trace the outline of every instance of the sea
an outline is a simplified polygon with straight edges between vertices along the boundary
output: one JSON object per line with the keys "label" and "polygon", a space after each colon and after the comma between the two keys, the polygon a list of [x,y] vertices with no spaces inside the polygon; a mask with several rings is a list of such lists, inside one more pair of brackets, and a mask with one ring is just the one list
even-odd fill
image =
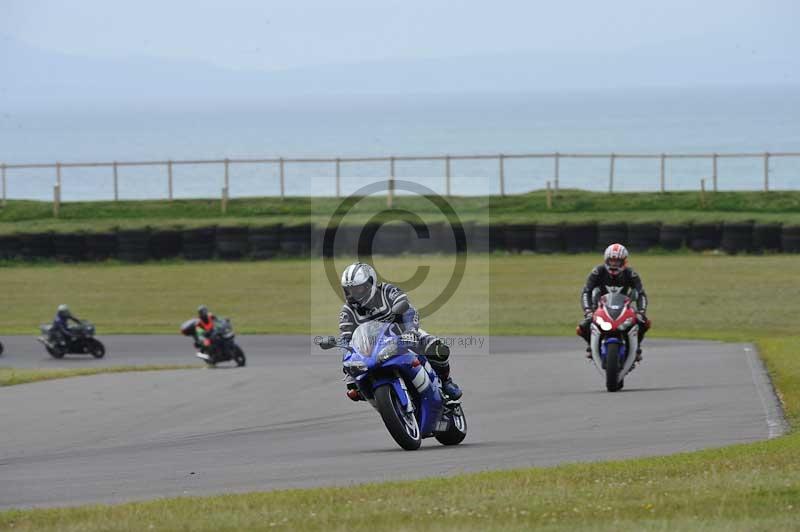
{"label": "sea", "polygon": [[[478,94],[334,95],[323,97],[296,97],[252,103],[225,102],[194,108],[165,105],[83,106],[0,111],[0,163],[84,163],[201,160],[213,159],[326,158],[542,154],[597,154],[596,158],[561,157],[558,162],[558,187],[599,191],[658,191],[662,185],[660,159],[615,158],[612,184],[610,154],[800,153],[800,87],[750,87],[667,88]],[[112,168],[61,168],[61,200],[164,199],[170,194],[167,165],[118,167],[116,192]],[[339,193],[347,196],[394,173],[395,179],[417,183],[438,194],[447,191],[445,161],[398,161],[392,169],[388,161],[341,163]],[[499,161],[491,159],[450,160],[450,193],[460,195],[498,194],[501,190]],[[220,198],[225,181],[224,164],[173,164],[172,187],[174,198]],[[503,192],[515,195],[555,185],[555,160],[551,156],[525,159],[506,157],[503,164]],[[288,196],[327,196],[337,194],[334,163],[285,163],[284,194]],[[275,196],[281,193],[279,164],[229,164],[229,197]],[[717,159],[718,190],[762,190],[765,186],[765,157]],[[57,173],[53,168],[24,169],[8,168],[4,192],[9,199],[51,200]],[[663,181],[666,190],[700,190],[702,180],[712,188],[712,159],[665,158]],[[767,158],[769,190],[800,190],[800,156]]]}

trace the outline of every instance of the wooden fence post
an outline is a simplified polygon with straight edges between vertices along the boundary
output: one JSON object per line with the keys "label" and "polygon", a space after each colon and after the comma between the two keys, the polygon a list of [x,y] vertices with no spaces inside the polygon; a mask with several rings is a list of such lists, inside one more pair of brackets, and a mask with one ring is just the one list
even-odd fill
{"label": "wooden fence post", "polygon": [[0,165],[0,170],[2,174],[2,206],[5,207],[7,203],[7,199],[6,178],[6,164]]}
{"label": "wooden fence post", "polygon": [[118,177],[118,165],[116,161],[112,163],[113,173],[113,177],[114,199],[115,202],[119,201]]}
{"label": "wooden fence post", "polygon": [[502,153],[498,156],[499,162],[499,176],[500,196],[503,197],[505,196],[505,182],[504,165],[504,161],[505,157]]}
{"label": "wooden fence post", "polygon": [[616,156],[613,152],[610,156],[609,182],[609,193],[613,193],[614,182],[615,166],[615,162]]}
{"label": "wooden fence post", "polygon": [[556,151],[554,158],[554,187],[556,194],[559,190],[560,172],[560,154]]}
{"label": "wooden fence post", "polygon": [[395,176],[395,158],[390,156],[390,168],[388,184],[387,199],[387,206],[390,210],[393,205],[394,186]]}
{"label": "wooden fence post", "polygon": [[769,191],[769,162],[770,154],[767,152],[765,152],[764,157],[764,191],[767,192]]}
{"label": "wooden fence post", "polygon": [[168,197],[169,201],[173,201],[173,164],[171,160],[167,162],[168,178]]}
{"label": "wooden fence post", "polygon": [[662,153],[660,156],[660,192],[665,193],[665,162],[666,156]]}
{"label": "wooden fence post", "polygon": [[284,199],[285,195],[285,163],[282,157],[279,159],[280,173],[280,190],[281,198]]}
{"label": "wooden fence post", "polygon": [[713,191],[717,193],[718,187],[718,154],[715,152],[712,156],[712,181]]}
{"label": "wooden fence post", "polygon": [[445,187],[445,193],[446,197],[451,197],[451,159],[448,154],[445,158],[445,180],[446,178]]}
{"label": "wooden fence post", "polygon": [[551,182],[547,180],[546,187],[546,202],[547,208],[548,210],[552,209],[552,199]]}
{"label": "wooden fence post", "polygon": [[336,178],[336,196],[338,199],[341,195],[341,177],[340,160],[338,157],[335,162]]}

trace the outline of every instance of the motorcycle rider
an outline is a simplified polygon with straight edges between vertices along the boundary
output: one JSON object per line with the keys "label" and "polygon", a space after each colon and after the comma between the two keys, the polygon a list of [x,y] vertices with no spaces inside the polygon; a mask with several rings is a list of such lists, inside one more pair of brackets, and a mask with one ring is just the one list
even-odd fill
{"label": "motorcycle rider", "polygon": [[57,307],[57,312],[53,321],[51,331],[51,338],[54,343],[62,345],[66,344],[67,339],[71,339],[75,337],[69,329],[69,322],[71,321],[79,325],[81,324],[81,321],[72,314],[67,304],[62,304]]}
{"label": "motorcycle rider", "polygon": [[200,305],[197,310],[198,314],[198,319],[195,325],[195,347],[200,350],[197,357],[208,359],[209,356],[206,350],[211,344],[210,336],[214,329],[217,318],[211,313],[206,305]]}
{"label": "motorcycle rider", "polygon": [[[358,326],[372,320],[396,323],[403,333],[401,339],[409,345],[412,351],[425,355],[441,381],[444,394],[451,400],[458,400],[463,393],[450,376],[449,347],[440,339],[419,328],[419,316],[416,310],[410,303],[407,294],[397,287],[388,283],[379,283],[374,268],[366,263],[356,262],[345,269],[341,278],[341,285],[346,299],[339,316],[340,341],[347,343]],[[347,396],[354,401],[362,400],[353,378],[348,376],[345,380],[347,385]]]}
{"label": "motorcycle rider", "polygon": [[[593,294],[595,290],[599,291],[597,297],[607,294],[609,287],[620,287],[623,294],[628,295],[636,301],[636,314],[639,327],[638,332],[639,345],[636,352],[636,362],[640,362],[642,358],[642,351],[641,344],[646,333],[650,326],[650,321],[646,316],[648,301],[640,276],[633,269],[628,266],[628,250],[621,244],[615,243],[608,246],[604,253],[604,263],[595,267],[589,275],[581,293],[581,303],[585,318],[577,325],[576,334],[583,337],[589,345],[591,332],[590,326],[595,308],[593,304]],[[587,357],[591,358],[591,347],[586,347]]]}

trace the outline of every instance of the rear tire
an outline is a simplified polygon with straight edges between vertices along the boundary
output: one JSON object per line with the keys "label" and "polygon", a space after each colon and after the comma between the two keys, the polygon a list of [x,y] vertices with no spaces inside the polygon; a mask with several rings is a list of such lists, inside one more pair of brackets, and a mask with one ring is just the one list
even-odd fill
{"label": "rear tire", "polygon": [[390,434],[400,447],[406,450],[416,450],[420,447],[422,438],[416,417],[413,412],[409,413],[405,411],[397,396],[393,386],[389,384],[380,387],[375,390],[375,398],[378,409],[386,427]]}
{"label": "rear tire", "polygon": [[607,391],[611,392],[615,392],[621,389],[621,384],[617,381],[619,381],[620,362],[619,357],[619,343],[607,343],[606,360],[606,383]]}
{"label": "rear tire", "polygon": [[460,444],[465,438],[467,433],[467,422],[462,407],[459,405],[452,409],[452,421],[447,431],[437,433],[433,436],[442,444],[447,446]]}
{"label": "rear tire", "polygon": [[89,351],[92,356],[97,359],[103,358],[105,356],[106,352],[104,345],[99,341],[95,339],[92,339],[89,344]]}
{"label": "rear tire", "polygon": [[4,346],[0,341],[0,355],[1,357],[4,351]]}
{"label": "rear tire", "polygon": [[62,359],[66,353],[65,351],[60,348],[56,347],[55,348],[47,346],[46,347],[47,352],[54,358],[57,359]]}
{"label": "rear tire", "polygon": [[242,349],[238,345],[234,345],[234,355],[233,359],[238,367],[242,367],[246,365],[246,358],[244,353]]}

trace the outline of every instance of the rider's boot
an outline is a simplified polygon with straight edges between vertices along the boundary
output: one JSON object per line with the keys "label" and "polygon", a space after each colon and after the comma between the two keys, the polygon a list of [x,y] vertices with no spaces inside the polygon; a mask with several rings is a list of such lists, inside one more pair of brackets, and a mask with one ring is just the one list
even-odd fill
{"label": "rider's boot", "polygon": [[592,359],[592,352],[591,347],[587,345],[586,350],[586,358],[588,359]]}
{"label": "rider's boot", "polygon": [[638,363],[642,361],[642,349],[641,347],[637,347],[636,354],[635,362]]}
{"label": "rider's boot", "polygon": [[452,400],[457,400],[461,398],[463,393],[459,386],[454,382],[450,376],[450,368],[449,359],[450,351],[449,347],[438,339],[426,348],[426,355],[431,363],[431,365],[442,383],[442,390],[447,399]]}

